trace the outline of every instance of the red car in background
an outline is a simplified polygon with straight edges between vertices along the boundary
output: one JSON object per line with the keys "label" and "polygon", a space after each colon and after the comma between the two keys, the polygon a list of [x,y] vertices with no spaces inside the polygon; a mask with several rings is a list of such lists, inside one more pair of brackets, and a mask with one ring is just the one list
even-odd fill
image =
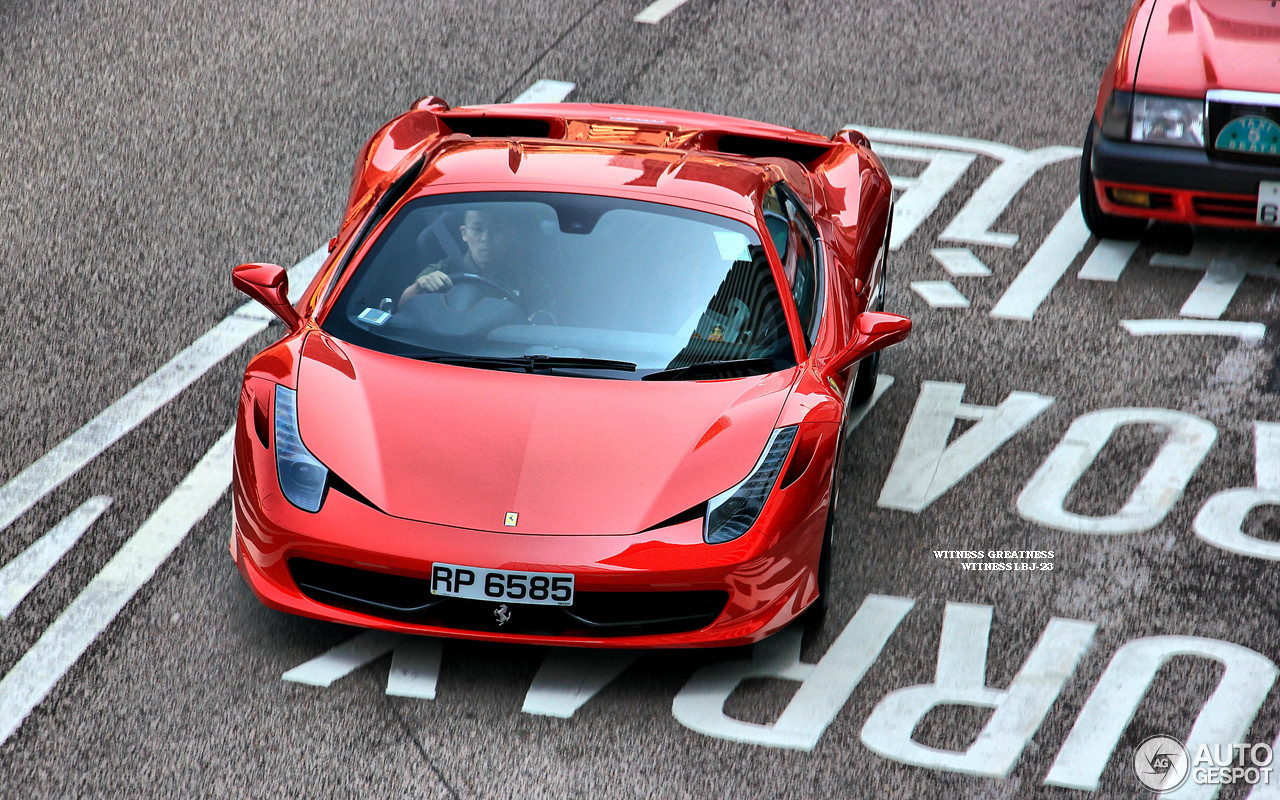
{"label": "red car in background", "polygon": [[1272,0],[1137,0],[1130,11],[1120,42],[1103,77],[1081,161],[1081,206],[1087,226],[1099,237],[1136,238],[1151,220],[1239,228],[1280,228],[1280,5]]}
{"label": "red car in background", "polygon": [[863,135],[844,130],[831,137],[738,119],[657,108],[576,104],[455,108],[429,96],[375,134],[358,156],[348,207],[330,256],[296,306],[287,301],[285,272],[272,264],[237,266],[232,282],[284,320],[286,335],[249,361],[239,402],[234,457],[232,559],[261,602],[283,611],[357,626],[460,638],[586,646],[655,647],[746,644],[773,633],[807,612],[818,618],[828,599],[841,460],[850,411],[873,394],[879,349],[907,338],[911,321],[883,311],[892,195],[889,177]]}

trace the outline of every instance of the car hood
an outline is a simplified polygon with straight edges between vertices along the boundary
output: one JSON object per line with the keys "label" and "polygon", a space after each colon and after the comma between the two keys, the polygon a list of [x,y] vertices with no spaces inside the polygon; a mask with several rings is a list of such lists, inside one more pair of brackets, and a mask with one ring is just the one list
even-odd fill
{"label": "car hood", "polygon": [[1276,92],[1275,76],[1280,73],[1280,6],[1254,0],[1177,0],[1156,3],[1142,46],[1136,84],[1139,92],[1190,97],[1201,97],[1207,89],[1224,89],[1264,92]]}
{"label": "car hood", "polygon": [[[358,348],[316,331],[305,342],[298,377],[298,422],[304,445],[345,482],[383,512],[399,517],[461,528],[539,534],[621,534],[639,532],[681,514],[742,480],[759,458],[797,373],[796,369],[754,378],[696,382],[650,382],[578,378],[497,371],[421,362]],[[515,526],[505,525],[509,511],[519,515]]]}

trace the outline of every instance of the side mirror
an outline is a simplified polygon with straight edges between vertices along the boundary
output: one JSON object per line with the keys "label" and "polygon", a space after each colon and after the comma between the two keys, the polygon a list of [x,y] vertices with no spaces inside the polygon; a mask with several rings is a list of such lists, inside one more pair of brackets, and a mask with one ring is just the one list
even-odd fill
{"label": "side mirror", "polygon": [[264,306],[282,321],[291,332],[296,332],[303,327],[302,317],[288,300],[288,281],[286,271],[278,265],[263,263],[246,263],[233,268],[232,282],[236,289]]}
{"label": "side mirror", "polygon": [[828,362],[823,371],[824,376],[830,377],[843,372],[859,360],[887,347],[905,340],[910,334],[912,327],[911,320],[900,315],[882,312],[864,312],[855,319],[855,334],[852,340],[844,349]]}

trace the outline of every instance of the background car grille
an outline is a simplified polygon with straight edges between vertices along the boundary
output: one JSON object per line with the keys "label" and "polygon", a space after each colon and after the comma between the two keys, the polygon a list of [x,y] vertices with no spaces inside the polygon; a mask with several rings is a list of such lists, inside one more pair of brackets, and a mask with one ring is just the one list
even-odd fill
{"label": "background car grille", "polygon": [[554,636],[608,637],[687,632],[707,626],[722,613],[729,598],[725,591],[576,592],[573,607],[542,606],[509,604],[510,620],[499,626],[494,613],[498,603],[431,596],[428,580],[330,564],[296,557],[288,562],[291,575],[305,596],[323,604],[391,620],[463,630]]}
{"label": "background car grille", "polygon": [[1210,102],[1208,104],[1208,111],[1206,144],[1210,153],[1216,157],[1253,163],[1280,164],[1280,157],[1253,155],[1231,151],[1218,150],[1215,145],[1219,134],[1228,123],[1241,116],[1256,116],[1268,118],[1280,125],[1280,106],[1270,106],[1233,103]]}

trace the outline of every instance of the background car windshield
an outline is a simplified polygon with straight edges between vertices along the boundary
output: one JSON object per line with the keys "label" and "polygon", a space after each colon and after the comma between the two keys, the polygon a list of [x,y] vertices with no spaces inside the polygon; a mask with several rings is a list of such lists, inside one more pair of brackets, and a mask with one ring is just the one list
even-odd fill
{"label": "background car windshield", "polygon": [[[451,354],[488,357],[550,356],[555,358],[619,360],[636,364],[636,372],[592,372],[594,377],[635,379],[704,362],[753,359],[743,372],[759,374],[796,365],[779,295],[758,235],[750,226],[716,215],[661,204],[590,195],[543,193],[471,193],[429,196],[407,203],[374,243],[322,324],[335,337],[379,351],[421,358]],[[675,377],[710,377],[695,370]]]}

